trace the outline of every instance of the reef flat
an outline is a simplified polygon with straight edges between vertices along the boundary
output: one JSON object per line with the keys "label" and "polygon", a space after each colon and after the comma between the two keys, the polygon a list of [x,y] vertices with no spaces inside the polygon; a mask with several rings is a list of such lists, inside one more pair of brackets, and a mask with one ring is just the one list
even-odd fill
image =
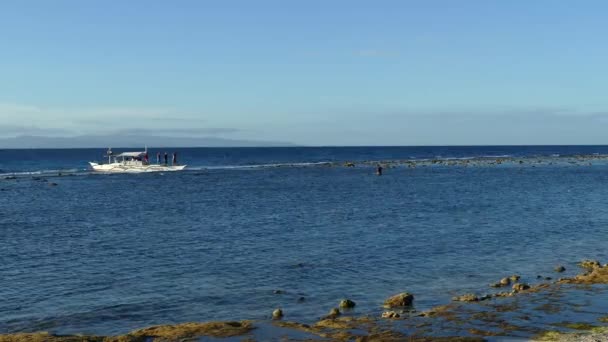
{"label": "reef flat", "polygon": [[[345,341],[490,341],[505,338],[531,339],[538,341],[591,341],[608,339],[608,317],[606,313],[606,294],[608,290],[608,265],[592,260],[583,260],[578,264],[584,271],[577,275],[548,281],[548,277],[537,276],[535,282],[526,283],[520,275],[510,275],[487,287],[495,291],[482,295],[471,293],[455,296],[452,302],[419,312],[415,308],[415,295],[404,292],[387,299],[384,304],[385,312],[379,317],[353,315],[350,311],[356,306],[355,300],[345,299],[336,303],[336,307],[313,324],[305,324],[287,320],[288,314],[274,315],[274,319],[266,321],[244,321],[189,323],[155,326],[137,330],[118,336],[61,335],[43,332],[0,335],[0,342],[74,342],[78,341],[105,342],[203,341],[216,338],[225,341],[314,341],[320,340]],[[552,271],[559,273],[563,271],[561,266]]]}

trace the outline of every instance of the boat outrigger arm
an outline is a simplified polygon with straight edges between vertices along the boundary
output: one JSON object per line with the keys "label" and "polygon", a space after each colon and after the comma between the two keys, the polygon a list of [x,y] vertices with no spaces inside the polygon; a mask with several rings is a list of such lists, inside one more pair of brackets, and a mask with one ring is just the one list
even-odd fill
{"label": "boat outrigger arm", "polygon": [[153,172],[176,171],[182,171],[187,165],[149,164],[147,148],[146,147],[145,151],[133,152],[123,152],[115,156],[110,147],[106,154],[109,163],[105,164],[94,162],[89,162],[90,165],[93,171],[112,173],[132,173]]}

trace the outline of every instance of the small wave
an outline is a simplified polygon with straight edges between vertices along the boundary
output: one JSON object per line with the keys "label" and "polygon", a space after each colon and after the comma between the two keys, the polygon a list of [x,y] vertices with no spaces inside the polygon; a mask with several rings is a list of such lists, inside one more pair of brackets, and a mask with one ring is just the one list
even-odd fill
{"label": "small wave", "polygon": [[59,170],[48,170],[26,171],[22,171],[8,172],[0,173],[0,178],[5,177],[17,177],[40,176],[49,176],[70,175],[82,173],[87,171],[87,169],[61,169]]}
{"label": "small wave", "polygon": [[267,168],[288,167],[304,167],[315,166],[328,165],[333,164],[330,162],[297,162],[293,163],[276,163],[262,164],[240,165],[222,165],[202,166],[198,166],[188,167],[184,170],[196,171],[205,170],[220,170],[259,169]]}
{"label": "small wave", "polygon": [[509,154],[505,154],[503,155],[484,155],[479,158],[510,158],[514,156]]}

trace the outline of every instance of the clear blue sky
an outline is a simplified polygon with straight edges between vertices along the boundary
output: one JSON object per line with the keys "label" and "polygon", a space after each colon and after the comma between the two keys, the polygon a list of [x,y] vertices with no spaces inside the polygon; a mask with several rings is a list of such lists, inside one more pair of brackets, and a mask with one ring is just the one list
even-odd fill
{"label": "clear blue sky", "polygon": [[608,144],[608,30],[606,1],[505,0],[433,1],[274,0],[158,1],[5,0],[0,3],[0,137],[20,134],[61,135],[110,133],[132,127],[178,135],[206,134],[228,138],[285,141],[309,145],[571,144]]}

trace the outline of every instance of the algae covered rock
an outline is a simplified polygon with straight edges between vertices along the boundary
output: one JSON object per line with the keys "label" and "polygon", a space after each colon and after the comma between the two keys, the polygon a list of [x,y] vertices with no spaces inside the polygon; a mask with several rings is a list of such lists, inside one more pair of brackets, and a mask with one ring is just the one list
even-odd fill
{"label": "algae covered rock", "polygon": [[341,301],[339,305],[340,308],[347,309],[354,308],[356,305],[357,304],[353,301],[349,299],[345,299]]}
{"label": "algae covered rock", "polygon": [[253,324],[249,321],[243,321],[239,322],[216,322],[194,323],[186,323],[174,325],[167,325],[155,326],[130,332],[126,337],[133,337],[129,341],[133,340],[142,341],[147,341],[150,337],[155,341],[174,341],[203,336],[220,337],[230,337],[243,335],[254,329]]}
{"label": "algae covered rock", "polygon": [[272,314],[272,318],[276,320],[279,319],[281,319],[283,316],[283,311],[279,308],[278,308],[274,310]]}
{"label": "algae covered rock", "polygon": [[[512,274],[509,278],[510,281],[515,283],[516,282],[521,278],[519,275],[515,274],[513,276]],[[505,284],[508,285],[509,285],[509,283]]]}
{"label": "algae covered rock", "polygon": [[452,298],[453,301],[468,302],[475,302],[479,301],[479,299],[476,295],[472,294],[468,293],[470,294],[465,294],[460,296],[456,296]]}
{"label": "algae covered rock", "polygon": [[584,260],[579,263],[579,265],[580,267],[588,269],[600,268],[602,267],[599,261],[595,260]]}
{"label": "algae covered rock", "polygon": [[393,296],[384,301],[384,307],[390,308],[395,307],[401,307],[408,306],[412,305],[414,298],[412,294],[405,292]]}
{"label": "algae covered rock", "polygon": [[512,286],[512,288],[513,290],[518,292],[530,289],[530,286],[528,284],[522,283],[517,283]]}
{"label": "algae covered rock", "polygon": [[508,277],[504,277],[506,278],[502,278],[499,282],[492,284],[491,283],[491,287],[495,287],[495,288],[508,286],[509,285],[511,284],[511,279]]}
{"label": "algae covered rock", "polygon": [[561,273],[565,271],[566,270],[565,267],[560,265],[561,266],[557,266],[554,270],[556,272]]}
{"label": "algae covered rock", "polygon": [[332,308],[328,314],[327,316],[323,317],[322,316],[322,320],[335,319],[341,315],[341,313],[339,309],[337,308]]}

